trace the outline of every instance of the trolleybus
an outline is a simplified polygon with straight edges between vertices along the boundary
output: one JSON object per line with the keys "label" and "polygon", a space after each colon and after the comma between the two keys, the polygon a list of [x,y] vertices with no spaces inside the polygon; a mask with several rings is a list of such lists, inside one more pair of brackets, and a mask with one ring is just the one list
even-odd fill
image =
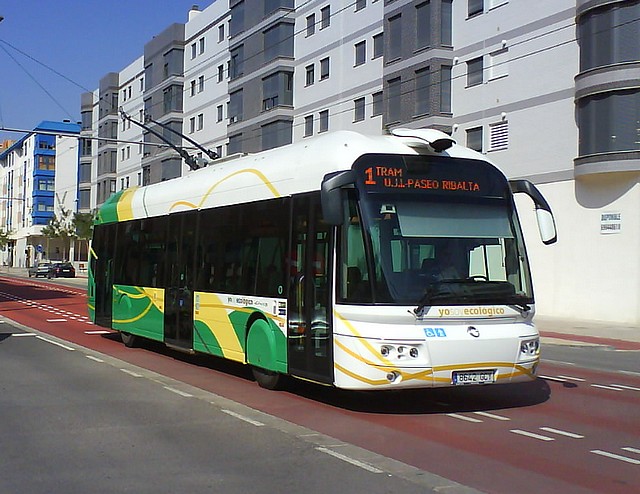
{"label": "trolleybus", "polygon": [[88,290],[89,310],[94,323],[120,332],[124,345],[135,346],[142,339],[155,340],[185,352],[209,354],[249,365],[259,385],[276,389],[286,375],[352,390],[393,389],[532,381],[539,361],[539,334],[533,322],[534,302],[530,271],[513,193],[529,194],[535,204],[542,241],[550,244],[556,240],[555,223],[548,203],[529,181],[510,181],[484,156],[455,143],[449,135],[433,129],[397,129],[387,136],[367,136],[347,131],[331,133],[272,150],[224,160],[169,181],[117,192],[99,209],[93,232]]}

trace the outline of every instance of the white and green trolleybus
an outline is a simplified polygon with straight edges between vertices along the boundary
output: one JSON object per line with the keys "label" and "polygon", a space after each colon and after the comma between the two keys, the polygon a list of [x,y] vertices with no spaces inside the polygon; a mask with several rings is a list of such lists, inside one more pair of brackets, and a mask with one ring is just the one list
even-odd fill
{"label": "white and green trolleybus", "polygon": [[187,352],[208,354],[250,365],[257,382],[265,388],[277,388],[285,375],[353,390],[391,389],[520,382],[534,379],[539,358],[539,334],[532,322],[534,301],[529,266],[513,195],[522,191],[534,200],[543,243],[555,242],[555,224],[548,203],[529,181],[509,181],[486,157],[455,143],[449,135],[433,129],[397,129],[387,136],[367,136],[348,131],[331,133],[280,148],[217,162],[173,180],[115,193],[99,210],[93,233],[88,294],[90,315],[96,324],[119,331],[126,346],[147,338]]}

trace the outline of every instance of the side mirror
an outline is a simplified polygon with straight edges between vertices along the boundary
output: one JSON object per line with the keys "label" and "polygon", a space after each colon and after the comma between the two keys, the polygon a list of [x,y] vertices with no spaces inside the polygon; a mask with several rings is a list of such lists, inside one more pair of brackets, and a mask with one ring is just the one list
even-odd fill
{"label": "side mirror", "polygon": [[513,180],[509,182],[511,190],[514,194],[519,193],[526,193],[533,201],[536,208],[536,214],[540,238],[545,245],[549,245],[557,241],[557,231],[553,214],[547,201],[535,185],[527,180]]}
{"label": "side mirror", "polygon": [[344,220],[344,203],[342,199],[342,188],[347,185],[354,183],[354,177],[352,171],[349,170],[326,175],[323,180],[321,187],[321,201],[323,218],[328,224],[336,226],[343,224]]}
{"label": "side mirror", "polygon": [[545,209],[537,208],[536,213],[537,220],[540,237],[543,243],[547,245],[557,242],[557,233],[554,218],[551,212]]}

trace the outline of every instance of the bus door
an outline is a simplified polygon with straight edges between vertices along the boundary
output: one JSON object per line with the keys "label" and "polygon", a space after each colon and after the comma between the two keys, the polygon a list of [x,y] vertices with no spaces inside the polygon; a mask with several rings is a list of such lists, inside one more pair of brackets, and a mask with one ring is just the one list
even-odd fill
{"label": "bus door", "polygon": [[164,340],[167,345],[191,351],[193,347],[193,273],[196,214],[169,214],[166,250],[166,276],[164,308]]}
{"label": "bus door", "polygon": [[92,249],[95,248],[90,255],[90,267],[93,278],[93,284],[88,291],[90,297],[94,296],[95,324],[108,328],[112,328],[112,302],[113,280],[113,256],[116,228],[116,224],[110,225],[102,225],[95,228],[94,237],[92,244]]}
{"label": "bus door", "polygon": [[293,199],[292,238],[290,268],[290,277],[291,281],[288,304],[288,350],[289,372],[294,375],[326,383],[333,383],[332,333],[330,304],[331,296],[330,257],[332,241],[331,227],[322,221],[319,196],[315,195]]}

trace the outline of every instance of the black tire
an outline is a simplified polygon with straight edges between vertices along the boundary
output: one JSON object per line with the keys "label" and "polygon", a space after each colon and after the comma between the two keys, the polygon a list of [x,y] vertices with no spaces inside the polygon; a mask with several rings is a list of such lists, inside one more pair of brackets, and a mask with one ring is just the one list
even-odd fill
{"label": "black tire", "polygon": [[122,332],[120,333],[121,339],[122,341],[125,346],[129,348],[134,348],[138,346],[139,344],[139,337],[126,332]]}
{"label": "black tire", "polygon": [[265,389],[274,390],[281,389],[284,380],[282,374],[276,372],[263,369],[256,367],[252,367],[252,372],[255,379],[259,386]]}

